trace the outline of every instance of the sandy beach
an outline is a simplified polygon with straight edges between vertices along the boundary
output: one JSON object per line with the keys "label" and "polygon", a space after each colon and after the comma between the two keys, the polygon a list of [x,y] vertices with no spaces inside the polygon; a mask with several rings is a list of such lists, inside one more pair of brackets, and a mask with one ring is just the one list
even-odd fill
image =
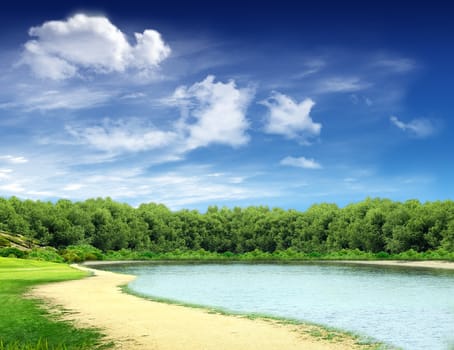
{"label": "sandy beach", "polygon": [[356,264],[364,265],[381,266],[409,267],[418,268],[441,269],[454,270],[454,262],[446,261],[410,261],[390,260],[368,261],[344,260],[340,261],[332,261],[333,263]]}
{"label": "sandy beach", "polygon": [[259,319],[253,320],[238,316],[228,316],[210,312],[206,310],[156,302],[123,293],[119,286],[126,284],[133,280],[134,276],[102,271],[79,266],[74,267],[92,272],[93,276],[78,280],[42,285],[32,291],[32,296],[47,301],[50,306],[59,306],[71,312],[65,314],[65,319],[74,320],[76,325],[100,328],[106,335],[106,341],[115,341],[115,349],[142,350],[217,350],[228,349],[249,350],[294,349],[317,350],[330,349],[334,350],[367,349],[368,346],[358,345],[355,340],[347,336],[339,335],[330,340],[324,338],[323,330],[315,326],[283,324],[276,321]]}

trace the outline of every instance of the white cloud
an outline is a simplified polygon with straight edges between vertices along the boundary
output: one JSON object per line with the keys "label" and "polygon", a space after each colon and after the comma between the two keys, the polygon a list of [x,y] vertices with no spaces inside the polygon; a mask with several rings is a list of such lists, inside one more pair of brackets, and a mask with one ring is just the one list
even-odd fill
{"label": "white cloud", "polygon": [[234,184],[240,184],[244,182],[246,178],[241,176],[235,176],[228,179],[228,181],[229,183]]}
{"label": "white cloud", "polygon": [[373,101],[368,97],[355,94],[351,94],[350,97],[352,103],[356,105],[361,104],[363,104],[369,107],[373,105]]}
{"label": "white cloud", "polygon": [[191,165],[166,172],[154,174],[147,170],[135,168],[129,169],[129,164],[109,169],[103,169],[101,174],[98,170],[88,169],[79,169],[72,171],[66,176],[56,176],[49,168],[36,174],[25,173],[21,174],[22,182],[0,186],[1,191],[25,197],[41,199],[58,198],[69,198],[73,200],[84,200],[88,198],[103,197],[109,196],[114,199],[138,204],[152,201],[166,204],[174,209],[202,203],[218,203],[224,201],[234,201],[271,196],[276,194],[269,188],[257,188],[246,182],[247,175],[232,173],[228,173],[213,177],[206,173],[206,169]]}
{"label": "white cloud", "polygon": [[308,98],[299,103],[295,101],[288,96],[275,92],[267,100],[260,102],[270,110],[267,116],[267,122],[265,126],[265,131],[266,133],[283,135],[289,138],[305,138],[308,136],[314,136],[319,135],[322,127],[321,123],[314,123],[310,115],[311,110],[315,103],[314,101]]}
{"label": "white cloud", "polygon": [[379,60],[374,63],[375,66],[384,68],[397,73],[403,73],[411,71],[415,69],[417,65],[416,64],[413,60],[405,58],[384,58]]}
{"label": "white cloud", "polygon": [[3,155],[5,156],[0,156],[0,161],[3,161],[12,164],[20,164],[27,163],[28,161],[28,159],[22,156],[17,156],[7,155]]}
{"label": "white cloud", "polygon": [[206,174],[206,176],[211,177],[218,177],[226,175],[223,173],[218,172],[216,173],[210,173]]}
{"label": "white cloud", "polygon": [[59,197],[53,192],[49,191],[43,191],[29,190],[31,191],[27,191],[24,193],[28,196],[32,196],[30,197],[35,198],[41,199],[39,198]]}
{"label": "white cloud", "polygon": [[102,125],[80,128],[67,126],[67,131],[81,143],[86,144],[97,149],[110,152],[123,152],[125,151],[134,152],[160,148],[167,146],[176,140],[178,135],[172,131],[162,131],[136,120],[123,121],[125,120],[112,121],[106,118]]}
{"label": "white cloud", "polygon": [[[180,108],[181,115],[173,120],[173,124],[166,129],[156,127],[140,119],[116,120],[105,119],[102,124],[77,126],[78,125],[67,125],[65,130],[76,140],[71,143],[84,144],[102,151],[109,152],[114,155],[125,152],[134,152],[159,149],[160,154],[153,158],[156,160],[169,161],[180,159],[181,155],[194,149],[212,144],[221,144],[236,147],[242,146],[250,140],[246,132],[249,124],[245,114],[253,95],[253,90],[249,88],[238,88],[233,80],[226,83],[216,82],[214,76],[208,76],[207,78],[188,87],[182,85],[176,89],[172,96],[162,101],[168,106],[176,106]],[[50,142],[46,138],[44,142]]]}
{"label": "white cloud", "polygon": [[22,62],[28,65],[38,77],[59,80],[70,78],[75,76],[85,69],[98,73],[123,72],[129,68],[135,68],[141,70],[147,70],[155,68],[166,58],[170,55],[171,50],[163,40],[159,32],[148,29],[141,33],[135,33],[135,45],[131,45],[128,41],[126,35],[105,17],[101,16],[90,16],[83,14],[77,14],[64,21],[49,21],[37,27],[30,28],[29,35],[36,38],[25,42]]}
{"label": "white cloud", "polygon": [[72,183],[74,184],[69,184],[64,187],[63,190],[64,191],[76,191],[84,187],[84,185],[79,183]]}
{"label": "white cloud", "polygon": [[177,126],[180,132],[184,135],[185,141],[185,150],[191,150],[200,147],[206,146],[213,143],[222,144],[237,147],[245,144],[249,141],[249,137],[246,133],[249,124],[245,114],[248,107],[253,96],[253,90],[250,88],[238,88],[233,80],[226,83],[220,82],[215,82],[215,76],[208,76],[202,81],[196,83],[189,87],[181,86],[176,89],[172,97],[166,102],[180,107],[182,112],[182,117]]}
{"label": "white cloud", "polygon": [[322,168],[321,164],[317,162],[313,159],[311,159],[303,157],[296,157],[288,156],[286,157],[280,161],[280,164],[283,165],[297,167],[308,169],[320,169]]}
{"label": "white cloud", "polygon": [[3,191],[14,194],[19,193],[21,193],[25,191],[21,184],[15,183],[8,183],[10,184],[0,185],[0,190]]}
{"label": "white cloud", "polygon": [[326,79],[319,81],[317,91],[323,93],[349,92],[353,92],[363,90],[369,87],[371,85],[368,83],[362,82],[359,78],[355,77],[335,77]]}
{"label": "white cloud", "polygon": [[12,173],[12,169],[0,168],[0,180],[5,180],[10,178],[11,176],[10,174]]}
{"label": "white cloud", "polygon": [[142,92],[135,92],[131,93],[128,93],[121,96],[120,98],[126,100],[130,100],[141,99],[146,97],[146,94]]}
{"label": "white cloud", "polygon": [[169,56],[171,51],[169,46],[166,45],[162,38],[160,33],[154,30],[147,29],[142,33],[134,33],[137,44],[132,49],[132,60],[131,64],[136,67],[140,69],[148,69],[146,68],[157,66],[160,62],[164,60]]}
{"label": "white cloud", "polygon": [[88,108],[104,104],[112,97],[113,93],[106,91],[97,91],[85,88],[78,88],[76,89],[72,89],[65,91],[51,90],[38,93],[34,96],[30,96],[21,102],[27,111],[39,110],[48,111],[46,110],[67,109],[81,109]]}
{"label": "white cloud", "polygon": [[294,76],[294,79],[302,79],[319,72],[326,66],[326,62],[324,60],[320,59],[313,59],[305,62],[305,69]]}
{"label": "white cloud", "polygon": [[418,137],[424,138],[429,136],[435,133],[436,129],[432,122],[427,119],[414,119],[407,123],[400,120],[395,116],[391,116],[390,119],[391,122],[400,129],[404,131],[409,132]]}
{"label": "white cloud", "polygon": [[49,89],[45,89],[34,87],[18,92],[13,102],[0,103],[0,109],[19,108],[26,112],[39,111],[48,111],[62,109],[70,110],[85,109],[102,105],[106,103],[118,93],[114,90],[99,90],[84,87],[78,88],[67,88],[63,90]]}

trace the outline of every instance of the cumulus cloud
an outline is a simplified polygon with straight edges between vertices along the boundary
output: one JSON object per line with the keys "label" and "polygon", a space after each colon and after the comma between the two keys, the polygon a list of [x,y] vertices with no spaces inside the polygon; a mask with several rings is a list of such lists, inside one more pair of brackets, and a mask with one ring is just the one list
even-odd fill
{"label": "cumulus cloud", "polygon": [[108,18],[101,16],[90,16],[83,14],[77,14],[64,21],[48,21],[40,26],[29,28],[29,35],[35,38],[25,42],[22,62],[28,65],[38,77],[56,80],[61,80],[74,77],[84,69],[98,73],[123,72],[129,68],[135,68],[142,71],[155,68],[170,55],[171,50],[162,38],[160,33],[154,30],[148,29],[141,33],[135,33],[135,44],[131,45],[123,32],[110,22]]}
{"label": "cumulus cloud", "polygon": [[28,161],[28,159],[22,156],[4,155],[2,156],[0,156],[0,161],[3,161],[12,164],[20,164],[27,163]]}
{"label": "cumulus cloud", "polygon": [[400,120],[395,116],[390,116],[390,120],[395,126],[404,131],[412,134],[415,136],[423,138],[431,135],[435,133],[436,129],[434,125],[430,120],[426,119],[414,119],[407,123]]}
{"label": "cumulus cloud", "polygon": [[283,165],[297,167],[308,169],[320,169],[322,168],[321,164],[317,162],[313,159],[302,157],[297,157],[287,156],[280,161],[280,164]]}
{"label": "cumulus cloud", "polygon": [[114,152],[125,152],[123,151],[135,152],[161,148],[170,144],[177,138],[177,134],[172,131],[162,131],[144,123],[136,120],[131,120],[127,121],[123,120],[114,121],[107,119],[100,125],[80,128],[67,126],[67,131],[81,143],[86,144],[92,147],[103,151]]}
{"label": "cumulus cloud", "polygon": [[245,113],[253,96],[253,90],[249,88],[238,88],[234,81],[222,82],[216,82],[214,76],[208,76],[207,78],[188,87],[184,86],[178,87],[170,97],[162,101],[168,106],[178,107],[181,113],[173,120],[173,124],[166,129],[151,125],[142,119],[121,119],[117,120],[105,119],[101,124],[76,126],[67,124],[66,131],[80,144],[84,144],[96,149],[114,154],[160,149],[163,159],[178,159],[181,155],[194,149],[212,144],[221,144],[236,147],[242,146],[250,140],[246,132],[249,126]]}
{"label": "cumulus cloud", "polygon": [[266,100],[261,102],[264,106],[268,107],[269,111],[267,117],[267,121],[264,129],[266,133],[283,135],[288,138],[305,138],[309,136],[315,136],[319,135],[322,127],[321,123],[315,123],[312,119],[310,115],[311,110],[315,103],[314,101],[308,98],[298,103],[286,95],[275,92]]}
{"label": "cumulus cloud", "polygon": [[237,147],[245,144],[249,141],[249,137],[246,133],[249,123],[246,117],[246,112],[254,93],[251,88],[238,88],[233,80],[226,83],[220,82],[215,82],[215,76],[208,76],[202,81],[196,83],[189,87],[183,86],[177,88],[172,97],[166,102],[168,103],[179,106],[182,112],[182,117],[177,125],[179,132],[183,134],[185,139],[185,149],[189,150],[215,143]]}

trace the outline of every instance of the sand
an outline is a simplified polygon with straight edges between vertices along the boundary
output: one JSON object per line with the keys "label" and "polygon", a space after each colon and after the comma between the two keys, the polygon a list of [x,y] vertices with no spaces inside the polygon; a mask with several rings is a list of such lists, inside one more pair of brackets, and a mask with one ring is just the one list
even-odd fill
{"label": "sand", "polygon": [[357,261],[344,260],[340,261],[332,261],[336,263],[357,264],[365,265],[386,266],[407,267],[420,268],[441,269],[454,270],[454,262],[444,261],[410,261],[390,260],[384,261],[386,260],[374,261]]}
{"label": "sand", "polygon": [[[358,345],[354,339],[339,333],[335,337],[317,327],[309,325],[293,325],[271,320],[258,319],[252,320],[244,317],[223,315],[206,310],[155,302],[124,293],[119,287],[133,280],[135,276],[114,273],[77,266],[75,267],[92,272],[95,275],[79,280],[62,282],[38,286],[32,292],[32,296],[47,301],[51,310],[57,306],[69,311],[64,318],[74,320],[76,326],[99,328],[106,336],[106,341],[114,341],[115,349],[142,350],[220,350],[224,349],[249,350],[296,349],[317,350],[329,349],[338,350],[365,349],[369,346]],[[323,339],[327,335],[331,340]]]}

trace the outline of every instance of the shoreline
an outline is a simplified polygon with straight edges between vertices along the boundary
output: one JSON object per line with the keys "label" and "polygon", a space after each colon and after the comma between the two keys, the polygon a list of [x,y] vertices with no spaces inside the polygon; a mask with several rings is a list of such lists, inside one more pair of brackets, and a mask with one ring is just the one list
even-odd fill
{"label": "shoreline", "polygon": [[199,260],[201,261],[193,260],[115,260],[109,261],[103,260],[101,261],[86,261],[80,264],[80,266],[91,267],[96,270],[96,266],[131,264],[183,264],[187,263],[214,264],[220,263],[221,264],[237,263],[252,264],[331,264],[364,265],[383,267],[423,268],[428,269],[454,270],[454,261],[438,260],[279,260],[273,261],[259,260],[253,261],[231,260]]}
{"label": "shoreline", "polygon": [[77,268],[93,274],[85,279],[38,286],[31,291],[32,296],[46,301],[51,305],[62,307],[70,312],[64,319],[73,320],[76,325],[94,327],[106,334],[106,341],[114,341],[116,349],[147,350],[155,349],[159,350],[240,349],[263,350],[282,349],[291,350],[295,349],[320,350],[376,349],[377,344],[361,344],[359,339],[345,332],[333,331],[309,324],[298,324],[265,318],[250,319],[246,316],[220,314],[207,309],[193,308],[146,299],[122,292],[122,287],[133,280],[135,276],[116,273],[89,268],[85,266],[72,265]]}
{"label": "shoreline", "polygon": [[407,260],[344,260],[334,261],[331,262],[336,263],[366,265],[372,266],[391,267],[416,268],[432,269],[454,270],[454,262],[451,261],[433,260],[411,261]]}

